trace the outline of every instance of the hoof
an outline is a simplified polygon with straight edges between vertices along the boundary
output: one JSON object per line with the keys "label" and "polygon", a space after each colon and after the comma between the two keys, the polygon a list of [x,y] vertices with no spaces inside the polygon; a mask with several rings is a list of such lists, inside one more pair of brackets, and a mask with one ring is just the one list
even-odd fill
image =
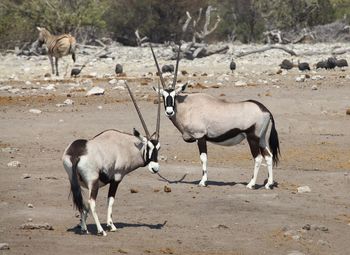
{"label": "hoof", "polygon": [[201,182],[197,185],[200,187],[207,187],[207,186],[206,182]]}
{"label": "hoof", "polygon": [[255,185],[251,185],[249,183],[246,187],[249,189],[254,190],[256,188]]}
{"label": "hoof", "polygon": [[107,228],[108,226],[108,231],[111,232],[116,232],[117,230],[117,228],[113,225],[108,225]]}
{"label": "hoof", "polygon": [[98,232],[97,235],[98,236],[107,236],[106,232],[104,231],[100,231],[102,232]]}
{"label": "hoof", "polygon": [[89,235],[90,234],[88,230],[87,229],[85,230],[81,229],[80,234],[83,235]]}

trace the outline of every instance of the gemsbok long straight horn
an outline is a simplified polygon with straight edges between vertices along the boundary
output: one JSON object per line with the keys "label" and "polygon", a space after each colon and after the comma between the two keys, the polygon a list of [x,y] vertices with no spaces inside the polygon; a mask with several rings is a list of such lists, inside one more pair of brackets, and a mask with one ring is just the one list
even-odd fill
{"label": "gemsbok long straight horn", "polygon": [[[232,146],[238,144],[245,139],[247,139],[251,153],[255,161],[253,176],[247,187],[251,189],[255,187],[258,173],[263,159],[267,162],[268,178],[265,188],[270,190],[274,184],[272,167],[279,162],[279,156],[280,152],[278,134],[275,127],[275,122],[272,114],[262,103],[252,100],[233,103],[224,101],[207,94],[201,93],[180,95],[186,89],[187,83],[179,87],[175,87],[176,81],[175,75],[172,88],[154,89],[162,94],[165,108],[165,113],[175,126],[181,133],[184,141],[190,143],[197,142],[203,171],[202,179],[199,183],[200,186],[206,186],[208,178],[207,175],[207,142],[225,146]],[[270,126],[270,134],[267,144],[267,132]],[[157,66],[157,60],[153,53],[156,64]],[[178,54],[177,63],[177,70],[179,59]]]}
{"label": "gemsbok long straight horn", "polygon": [[[127,83],[126,85],[146,134],[145,138],[135,128],[132,134],[125,133],[117,130],[106,130],[97,135],[90,140],[80,139],[73,142],[66,148],[62,158],[64,167],[68,175],[74,204],[81,214],[81,220],[80,225],[82,233],[88,233],[86,222],[88,212],[91,212],[97,227],[97,235],[107,236],[100,223],[96,210],[96,200],[99,188],[109,184],[107,218],[107,228],[111,231],[117,231],[112,219],[112,209],[117,189],[125,175],[141,167],[147,166],[152,173],[156,173],[159,171],[158,152],[160,150],[159,135],[159,131],[160,99],[158,103],[157,122],[157,126],[155,138],[150,137],[148,130],[138,106],[132,93]],[[87,199],[83,198],[81,187],[88,189]]]}

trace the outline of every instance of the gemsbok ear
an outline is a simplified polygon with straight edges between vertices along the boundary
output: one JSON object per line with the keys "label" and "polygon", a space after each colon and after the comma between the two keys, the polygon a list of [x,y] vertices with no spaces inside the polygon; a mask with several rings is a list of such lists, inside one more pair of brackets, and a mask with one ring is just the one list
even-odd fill
{"label": "gemsbok ear", "polygon": [[140,141],[144,143],[147,142],[147,138],[146,138],[140,134],[141,133],[134,128],[133,131],[133,135],[139,139]]}
{"label": "gemsbok ear", "polygon": [[180,86],[175,89],[176,94],[178,94],[184,92],[188,84],[187,81],[184,85]]}

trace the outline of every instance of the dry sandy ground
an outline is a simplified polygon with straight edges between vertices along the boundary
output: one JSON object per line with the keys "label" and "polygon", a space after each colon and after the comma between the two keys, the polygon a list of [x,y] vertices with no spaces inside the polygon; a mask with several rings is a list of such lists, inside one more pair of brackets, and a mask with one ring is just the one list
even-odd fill
{"label": "dry sandy ground", "polygon": [[[70,142],[78,138],[90,138],[103,130],[112,128],[130,132],[134,126],[142,130],[137,116],[126,91],[109,84],[116,60],[103,60],[90,63],[83,77],[75,79],[44,80],[44,73],[50,69],[46,58],[29,59],[8,55],[0,57],[0,88],[9,85],[18,91],[0,91],[0,243],[9,243],[10,249],[0,254],[111,254],[342,254],[350,254],[350,152],[350,116],[345,114],[350,105],[350,70],[312,71],[309,76],[322,75],[322,79],[296,83],[295,78],[301,75],[296,69],[284,75],[276,73],[277,65],[286,55],[281,51],[247,56],[237,60],[238,70],[233,75],[228,72],[229,55],[218,55],[194,61],[182,61],[180,70],[186,70],[190,75],[178,77],[183,81],[191,80],[193,85],[188,91],[208,93],[229,101],[255,99],[266,105],[274,115],[281,142],[281,161],[274,173],[279,186],[270,191],[264,189],[248,190],[245,185],[252,175],[253,164],[247,143],[228,148],[209,145],[209,186],[205,188],[197,186],[202,174],[196,145],[183,142],[180,135],[163,113],[161,119],[161,174],[174,182],[168,183],[144,168],[139,169],[127,176],[119,187],[113,213],[118,230],[103,237],[96,236],[96,230],[92,217],[87,218],[91,235],[79,235],[76,226],[79,220],[69,198],[69,183],[61,161],[62,152]],[[141,77],[149,71],[156,72],[148,49],[125,48],[118,49],[128,77]],[[133,88],[150,129],[155,126],[156,106],[153,102],[155,97],[150,76],[129,83]],[[106,188],[102,188],[98,197],[98,214],[103,224],[106,219]],[[24,230],[19,227],[29,221],[36,224],[47,223],[53,225],[53,230]],[[105,95],[84,97],[91,85],[106,88]],[[266,168],[262,166],[257,183],[262,185],[267,175]],[[75,102],[72,106],[58,107],[68,96]],[[306,185],[310,187],[310,193],[297,193],[297,187]],[[8,163],[15,160],[22,162],[20,167],[7,167]],[[87,74],[95,72],[102,76],[87,81]],[[238,87],[233,84],[239,80],[247,81],[248,86]],[[313,63],[324,56],[303,59]],[[41,109],[41,114],[29,113],[32,108]],[[44,90],[50,84],[54,84],[56,90]],[[70,59],[60,61],[62,70]],[[171,188],[171,193],[164,192],[165,185]],[[6,148],[18,148],[18,151],[8,152]],[[310,230],[303,229],[307,224],[311,225]],[[139,193],[131,193],[129,189],[135,189]],[[169,62],[162,56],[161,63]],[[310,89],[315,84],[318,90]],[[211,87],[219,83],[219,88]]]}

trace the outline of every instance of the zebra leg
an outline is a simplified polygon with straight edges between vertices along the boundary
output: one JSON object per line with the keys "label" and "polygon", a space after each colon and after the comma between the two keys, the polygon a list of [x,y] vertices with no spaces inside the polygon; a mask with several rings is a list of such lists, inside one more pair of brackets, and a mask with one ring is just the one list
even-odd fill
{"label": "zebra leg", "polygon": [[118,182],[114,180],[110,183],[110,185],[108,193],[108,201],[107,220],[107,226],[111,232],[115,232],[117,229],[114,224],[112,218],[112,211],[113,205],[115,198],[115,196],[118,186],[120,182],[118,180]]}
{"label": "zebra leg", "polygon": [[49,57],[50,62],[52,69],[52,74],[55,74],[54,66],[53,61],[53,57],[49,55],[48,57]]}
{"label": "zebra leg", "polygon": [[254,170],[253,175],[251,180],[246,187],[250,189],[253,189],[255,186],[258,174],[263,158],[261,154],[260,153],[259,142],[259,138],[255,136],[248,136],[247,138],[250,148],[252,155],[254,158],[255,162],[254,166]]}
{"label": "zebra leg", "polygon": [[205,138],[200,138],[202,139],[198,139],[197,143],[199,150],[200,155],[200,159],[202,163],[202,167],[203,173],[202,178],[199,184],[199,186],[205,187],[206,186],[207,178],[208,180],[207,173],[207,147]]}
{"label": "zebra leg", "polygon": [[94,218],[97,229],[97,235],[105,236],[107,235],[105,231],[103,229],[98,218],[96,210],[96,199],[98,192],[98,180],[95,180],[97,181],[93,184],[91,189],[88,190],[90,191],[89,202],[90,210],[93,217]]}
{"label": "zebra leg", "polygon": [[265,187],[266,189],[270,189],[272,188],[274,183],[273,178],[273,168],[272,170],[273,164],[273,157],[271,153],[267,147],[261,149],[261,152],[264,157],[265,160],[267,164],[268,174],[268,180],[266,184],[265,183]]}
{"label": "zebra leg", "polygon": [[59,76],[58,67],[58,57],[55,57],[55,62],[56,72],[56,76]]}

